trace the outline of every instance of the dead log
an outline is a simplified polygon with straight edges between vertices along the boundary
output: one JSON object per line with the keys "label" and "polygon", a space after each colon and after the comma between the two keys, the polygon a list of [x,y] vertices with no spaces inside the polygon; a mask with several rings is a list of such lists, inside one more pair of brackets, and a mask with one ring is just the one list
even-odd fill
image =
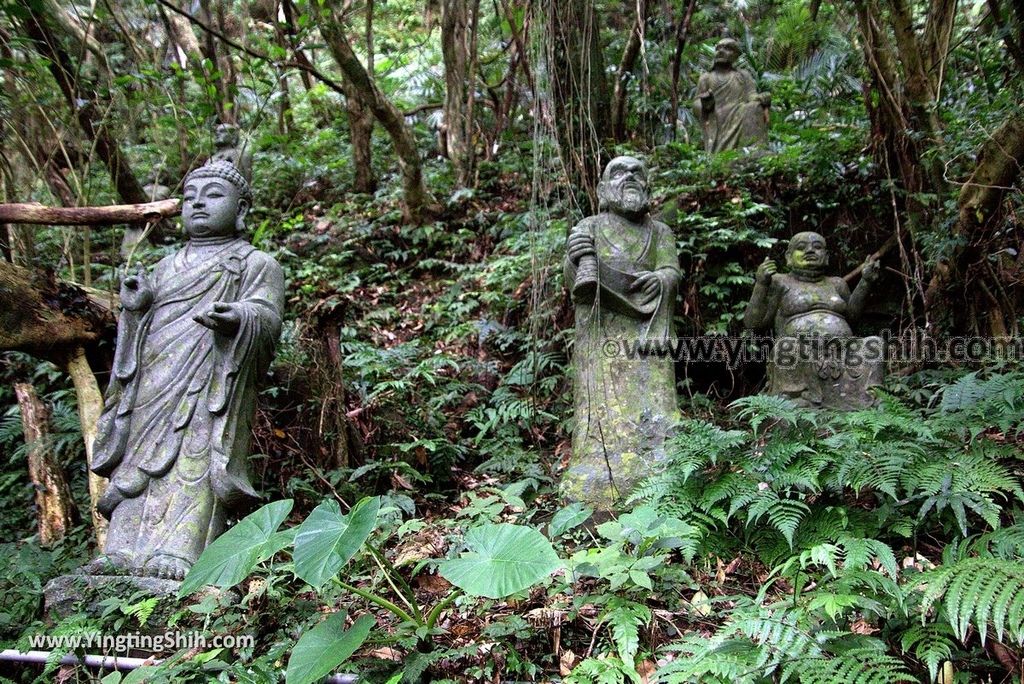
{"label": "dead log", "polygon": [[28,450],[27,457],[29,476],[35,491],[40,543],[45,546],[51,545],[63,539],[77,518],[77,513],[65,475],[53,452],[49,429],[50,412],[36,394],[32,384],[15,383],[14,388],[21,411],[23,431]]}
{"label": "dead log", "polygon": [[48,207],[43,205],[22,203],[10,204],[0,204],[0,223],[12,223],[46,225],[91,226],[150,222],[179,215],[181,211],[181,203],[179,199],[173,198],[149,203],[116,205],[97,207]]}
{"label": "dead log", "polygon": [[[0,261],[0,351],[22,351],[55,364],[69,374],[75,387],[87,461],[91,464],[97,422],[103,407],[102,394],[85,354],[85,348],[105,337],[112,338],[115,321],[111,308],[98,304],[90,294],[81,288],[56,278],[52,272],[34,271]],[[96,513],[95,506],[105,487],[106,480],[90,473],[89,486],[95,536],[102,548],[106,527],[105,521]]]}
{"label": "dead log", "polygon": [[63,368],[70,376],[75,389],[78,409],[88,468],[88,486],[90,497],[90,510],[94,534],[98,548],[104,548],[108,524],[107,520],[98,512],[97,504],[105,491],[108,480],[92,472],[94,445],[97,434],[98,421],[104,406],[103,397],[95,376],[86,357],[85,351],[81,346],[68,355]]}
{"label": "dead log", "polygon": [[64,367],[67,359],[76,349],[90,345],[112,330],[114,319],[111,311],[95,304],[84,290],[56,278],[52,272],[29,270],[0,260],[0,351],[22,351]]}

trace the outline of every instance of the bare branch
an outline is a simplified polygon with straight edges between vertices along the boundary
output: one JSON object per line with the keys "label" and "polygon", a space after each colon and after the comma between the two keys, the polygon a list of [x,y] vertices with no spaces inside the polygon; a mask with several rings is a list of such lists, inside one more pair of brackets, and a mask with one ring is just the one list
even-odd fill
{"label": "bare branch", "polygon": [[264,54],[238,43],[212,27],[207,25],[197,18],[175,6],[167,0],[156,0],[159,4],[177,14],[182,16],[205,32],[215,37],[225,44],[254,58],[263,60],[278,67],[287,68],[295,68],[307,72],[340,94],[344,95],[345,91],[341,84],[325,75],[308,62],[288,61],[281,61],[275,60],[268,55]]}

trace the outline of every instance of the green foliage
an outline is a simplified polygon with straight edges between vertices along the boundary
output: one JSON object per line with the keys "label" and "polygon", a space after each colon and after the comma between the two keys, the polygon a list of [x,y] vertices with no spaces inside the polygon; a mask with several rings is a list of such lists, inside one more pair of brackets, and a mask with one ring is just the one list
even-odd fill
{"label": "green foliage", "polygon": [[276,532],[291,510],[293,502],[288,499],[267,504],[240,521],[208,546],[190,570],[179,590],[180,595],[185,596],[208,584],[224,588],[232,587],[250,574],[257,564],[271,557],[291,542],[289,534]]}
{"label": "green foliage", "polygon": [[[281,531],[293,504],[278,500],[233,527],[209,549],[186,580],[189,591],[207,582],[239,588],[193,605],[181,600],[171,625],[194,626],[206,635],[257,631],[256,649],[173,654],[159,666],[104,680],[149,681],[311,681],[354,655],[372,632],[401,662],[382,659],[385,648],[362,649],[366,657],[350,664],[366,681],[551,680],[559,668],[576,662],[565,682],[932,682],[952,661],[961,682],[1006,678],[993,659],[990,641],[1005,638],[1013,657],[1022,635],[1016,566],[1024,555],[1023,494],[1019,483],[1023,375],[1011,366],[946,367],[891,377],[878,409],[831,416],[751,395],[727,410],[707,388],[752,395],[760,369],[680,366],[694,393],[669,461],[632,495],[630,509],[593,521],[586,506],[556,503],[552,485],[569,446],[571,308],[560,272],[567,229],[582,212],[548,130],[550,88],[546,13],[519,1],[479,5],[472,41],[476,50],[473,143],[481,160],[471,188],[457,187],[450,159],[436,158],[442,113],[432,105],[446,99],[437,5],[401,0],[352,7],[346,25],[360,59],[373,39],[375,85],[408,116],[429,187],[446,212],[423,225],[406,225],[400,215],[403,175],[379,125],[372,139],[376,194],[351,192],[354,169],[344,98],[289,66],[298,46],[319,72],[338,79],[308,2],[291,2],[292,26],[275,13],[259,18],[260,3],[225,3],[222,30],[242,29],[246,51],[230,50],[234,82],[226,83],[222,58],[181,67],[166,40],[165,22],[148,2],[99,3],[84,14],[69,4],[67,19],[102,41],[110,72],[79,41],[63,41],[83,82],[96,82],[101,105],[93,125],[112,131],[138,175],[159,161],[175,179],[211,151],[210,124],[224,112],[222,84],[255,150],[255,202],[247,219],[254,245],[276,254],[287,273],[286,335],[253,430],[264,459],[254,459],[270,498],[294,497],[295,523]],[[884,105],[863,62],[864,37],[858,35],[856,7],[822,2],[815,19],[801,1],[697,4],[680,47],[679,111],[669,113],[667,91],[686,1],[649,12],[637,65],[628,73],[614,74],[630,35],[626,20],[600,23],[608,73],[627,93],[627,152],[650,161],[655,210],[676,234],[684,276],[678,333],[737,332],[758,262],[781,257],[782,243],[795,231],[813,229],[827,234],[835,273],[846,273],[894,234],[902,239],[885,264],[907,281],[888,289],[870,313],[904,326],[919,314],[930,266],[953,261],[966,239],[954,227],[957,191],[975,165],[977,146],[1016,108],[1022,79],[1007,67],[1003,29],[979,5],[957,14],[935,114],[942,119],[941,145],[934,145],[952,191],[937,197],[908,192],[893,175],[899,170],[876,114]],[[8,87],[0,94],[5,150],[4,201],[66,202],[45,182],[62,175],[80,206],[119,201],[94,145],[22,32],[24,7],[0,7]],[[15,355],[5,355],[0,373],[0,498],[6,505],[7,540],[31,537],[33,492],[26,486],[23,440],[9,380],[31,377],[53,410],[52,437],[85,511],[84,453],[72,394],[57,369]],[[704,155],[687,101],[724,28],[744,45],[743,64],[773,97],[768,153]],[[12,638],[37,631],[44,582],[81,564],[89,553],[83,527],[64,546],[39,550],[32,541],[0,545],[0,631]],[[36,264],[104,291],[116,292],[119,230],[37,230]],[[974,245],[978,265],[995,273],[995,300],[1015,298],[1020,193],[1007,193],[1007,218]],[[114,630],[152,624],[167,605],[137,596],[113,597],[87,628]],[[921,201],[941,215],[921,222],[906,206]],[[172,247],[144,247],[132,262],[147,263]],[[592,8],[601,20],[623,8],[599,1]],[[59,151],[52,160],[34,150],[38,136]],[[565,576],[538,568],[570,558]],[[343,517],[335,498],[359,502]],[[345,632],[346,616],[371,610]]]}
{"label": "green foliage", "polygon": [[369,615],[362,615],[348,630],[344,629],[347,616],[343,611],[332,615],[312,629],[304,633],[295,646],[288,660],[285,679],[286,684],[312,684],[332,672],[355,652],[367,638],[374,624],[374,618]]}
{"label": "green foliage", "polygon": [[527,527],[505,524],[476,526],[466,533],[465,541],[468,551],[459,557],[442,563],[439,570],[443,577],[470,595],[491,598],[503,598],[527,589],[545,578],[560,567],[561,563],[550,542],[537,531]]}
{"label": "green foliage", "polygon": [[[1024,626],[1023,581],[1018,564],[1024,541],[1019,525],[1005,522],[1023,500],[1015,450],[985,435],[990,426],[1013,420],[1024,377],[1015,370],[978,379],[972,376],[938,388],[941,396],[957,396],[955,405],[914,408],[886,395],[875,409],[830,415],[803,410],[778,397],[752,397],[733,403],[738,424],[728,429],[705,420],[684,419],[667,467],[637,490],[632,500],[698,524],[703,531],[695,558],[752,552],[771,569],[756,597],[727,597],[735,603],[711,638],[686,637],[671,648],[680,655],[656,676],[665,682],[768,682],[767,674],[792,682],[918,681],[911,668],[924,667],[933,682],[944,663],[957,658],[975,635],[983,645],[989,631],[1020,643]],[[910,536],[927,534],[943,538],[956,533],[963,541],[949,545],[938,568],[926,560],[901,561]],[[882,635],[869,637],[853,626],[878,622]],[[985,411],[971,409],[985,402]]]}
{"label": "green foliage", "polygon": [[296,575],[318,590],[341,570],[364,544],[376,525],[381,501],[375,497],[368,497],[359,501],[348,514],[342,515],[337,501],[328,499],[315,509],[297,529],[294,536],[294,562]]}
{"label": "green foliage", "polygon": [[941,598],[946,618],[952,627],[954,635],[962,641],[966,641],[969,626],[974,626],[983,645],[990,627],[995,631],[996,638],[1002,641],[1006,635],[1020,643],[1024,643],[1024,571],[1019,562],[993,558],[967,558],[939,568],[925,575],[927,586],[923,599],[923,607],[925,611]]}
{"label": "green foliage", "polygon": [[657,672],[656,681],[671,684],[695,683],[722,684],[729,682],[763,684],[774,681],[808,684],[842,684],[846,682],[873,684],[917,681],[900,660],[886,653],[884,644],[877,640],[824,631],[807,623],[808,616],[800,610],[761,611],[754,615],[739,615],[728,623],[711,640],[691,636],[670,648],[679,655],[671,663]]}
{"label": "green foliage", "polygon": [[560,509],[553,517],[548,527],[548,536],[553,539],[571,530],[587,521],[593,513],[593,510],[579,502],[574,502]]}
{"label": "green foliage", "polygon": [[914,657],[926,664],[929,671],[929,681],[935,681],[938,675],[940,664],[952,657],[955,647],[952,629],[949,625],[942,623],[931,623],[922,625],[913,625],[904,632],[901,637],[901,647],[906,652],[912,652]]}

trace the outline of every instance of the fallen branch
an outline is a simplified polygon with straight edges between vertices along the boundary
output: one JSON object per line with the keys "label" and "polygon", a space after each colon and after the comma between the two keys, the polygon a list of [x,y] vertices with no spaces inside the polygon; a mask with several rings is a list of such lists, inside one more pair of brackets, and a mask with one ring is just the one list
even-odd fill
{"label": "fallen branch", "polygon": [[139,204],[114,205],[98,207],[50,207],[32,203],[0,204],[0,223],[49,225],[90,226],[150,222],[179,215],[181,211],[181,202],[177,198]]}

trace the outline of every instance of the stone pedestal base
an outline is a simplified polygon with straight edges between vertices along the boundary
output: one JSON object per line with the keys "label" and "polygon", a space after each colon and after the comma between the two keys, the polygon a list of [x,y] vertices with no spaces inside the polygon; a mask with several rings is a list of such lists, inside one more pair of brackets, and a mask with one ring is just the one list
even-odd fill
{"label": "stone pedestal base", "polygon": [[88,575],[83,573],[64,575],[52,579],[44,588],[45,606],[46,614],[52,618],[64,617],[79,610],[98,615],[103,609],[99,602],[112,597],[127,598],[140,591],[152,596],[167,597],[176,595],[181,585],[180,581],[147,577],[123,576]]}
{"label": "stone pedestal base", "polygon": [[840,411],[856,410],[873,406],[878,402],[869,390],[884,383],[886,348],[883,338],[876,336],[862,338],[850,337],[812,337],[804,338],[786,336],[775,339],[772,360],[768,368],[769,381],[766,393],[787,397],[800,405],[812,408],[828,408]]}

